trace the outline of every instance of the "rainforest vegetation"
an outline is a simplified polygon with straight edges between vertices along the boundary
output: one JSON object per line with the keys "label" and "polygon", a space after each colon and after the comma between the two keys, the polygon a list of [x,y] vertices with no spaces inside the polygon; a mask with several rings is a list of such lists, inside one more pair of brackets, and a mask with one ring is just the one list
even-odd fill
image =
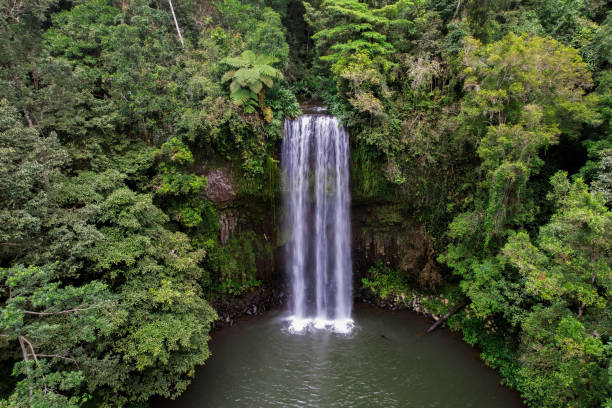
{"label": "rainforest vegetation", "polygon": [[324,104],[349,129],[351,140],[351,190],[355,204],[385,204],[421,223],[432,237],[441,279],[421,286],[384,264],[373,265],[362,282],[382,298],[410,287],[470,304],[448,320],[449,326],[482,351],[481,356],[532,407],[612,407],[612,11],[606,0],[174,0],[0,0],[0,407],[145,407],[152,396],[180,396],[192,379],[195,367],[206,362],[211,325],[217,316],[210,300],[243,295],[263,284],[257,273],[258,259],[271,254],[277,244],[252,231],[224,239],[217,207],[205,195],[210,169],[229,168],[240,198],[261,204],[276,218],[281,196],[279,162],[284,119],[298,117],[301,104]]}

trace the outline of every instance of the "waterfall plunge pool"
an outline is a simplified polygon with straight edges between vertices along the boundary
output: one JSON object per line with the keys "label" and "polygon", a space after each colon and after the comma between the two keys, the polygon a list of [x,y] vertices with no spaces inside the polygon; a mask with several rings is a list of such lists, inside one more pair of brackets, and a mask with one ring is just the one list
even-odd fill
{"label": "waterfall plunge pool", "polygon": [[306,330],[300,334],[291,334],[287,328],[286,314],[274,310],[267,314],[238,322],[234,327],[224,328],[214,333],[210,344],[213,355],[196,373],[193,382],[177,401],[159,400],[151,404],[155,408],[199,408],[332,407],[471,408],[523,408],[519,394],[499,384],[500,376],[481,362],[477,351],[446,330],[440,330],[423,337],[428,324],[426,320],[410,312],[398,312],[382,310],[366,304],[356,304],[354,310],[355,327],[348,336],[324,330]]}
{"label": "waterfall plunge pool", "polygon": [[362,304],[355,307],[352,314],[350,240],[349,135],[336,118],[316,109],[294,120],[286,120],[282,151],[284,210],[283,229],[288,241],[286,270],[290,279],[291,292],[289,310],[286,314],[277,311],[242,322],[214,333],[210,346],[213,356],[196,372],[195,381],[177,401],[158,401],[152,406],[177,408],[356,407],[373,408],[377,407],[500,408],[523,407],[518,394],[500,385],[500,377],[479,360],[477,351],[446,331],[440,331],[424,337],[428,322],[411,313],[386,311]]}

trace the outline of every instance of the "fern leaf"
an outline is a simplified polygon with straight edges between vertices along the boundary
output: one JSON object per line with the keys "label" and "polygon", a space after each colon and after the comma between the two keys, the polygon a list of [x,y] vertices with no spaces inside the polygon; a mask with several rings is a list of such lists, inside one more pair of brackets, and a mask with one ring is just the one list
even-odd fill
{"label": "fern leaf", "polygon": [[249,50],[245,50],[241,55],[241,58],[249,65],[254,65],[257,59],[257,57],[253,51]]}
{"label": "fern leaf", "polygon": [[279,59],[273,56],[268,55],[264,54],[259,54],[261,55],[258,55],[254,62],[254,65],[270,65],[279,62]]}
{"label": "fern leaf", "polygon": [[238,81],[232,81],[230,84],[230,93],[234,93],[238,91],[241,87]]}
{"label": "fern leaf", "polygon": [[243,88],[239,88],[236,92],[231,93],[230,96],[233,102],[237,105],[243,105],[249,101],[253,96],[252,92],[247,89]]}
{"label": "fern leaf", "polygon": [[265,76],[272,78],[276,78],[279,72],[277,69],[269,65],[259,65],[254,68],[262,75]]}
{"label": "fern leaf", "polygon": [[269,88],[271,88],[274,86],[274,82],[272,79],[272,78],[266,76],[262,76],[260,79],[263,84]]}
{"label": "fern leaf", "polygon": [[262,91],[263,85],[261,81],[257,81],[255,82],[254,82],[249,85],[249,89],[256,94],[257,94]]}
{"label": "fern leaf", "polygon": [[260,76],[258,71],[253,69],[245,68],[241,68],[235,73],[235,77],[243,86],[254,82],[259,81]]}
{"label": "fern leaf", "polygon": [[228,57],[221,60],[221,63],[223,63],[231,66],[235,68],[239,68],[244,67],[249,65],[248,61],[245,61],[245,59],[241,57]]}
{"label": "fern leaf", "polygon": [[231,70],[227,72],[222,76],[221,81],[223,83],[228,81],[233,78],[236,72],[236,70]]}

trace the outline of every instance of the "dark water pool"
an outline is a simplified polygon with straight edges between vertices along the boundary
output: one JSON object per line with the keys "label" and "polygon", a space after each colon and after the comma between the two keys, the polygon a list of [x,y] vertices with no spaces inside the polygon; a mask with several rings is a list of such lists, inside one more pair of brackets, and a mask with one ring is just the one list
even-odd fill
{"label": "dark water pool", "polygon": [[359,407],[514,408],[523,407],[518,394],[499,384],[501,378],[478,359],[478,352],[444,329],[423,337],[428,322],[409,312],[392,312],[361,304],[355,306],[354,315],[356,327],[349,336],[322,331],[313,331],[298,335],[289,333],[283,329],[287,325],[281,312],[272,312],[260,317],[240,322],[235,327],[222,329],[214,334],[210,345],[213,355],[204,366],[198,369],[194,381],[184,394],[176,401],[164,400],[154,402],[153,407],[187,408],[230,407]]}

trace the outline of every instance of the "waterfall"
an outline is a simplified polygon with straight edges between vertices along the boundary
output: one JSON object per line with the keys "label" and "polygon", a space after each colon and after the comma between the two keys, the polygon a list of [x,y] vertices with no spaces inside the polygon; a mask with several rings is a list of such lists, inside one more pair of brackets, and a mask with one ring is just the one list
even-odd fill
{"label": "waterfall", "polygon": [[301,331],[310,325],[320,329],[328,327],[338,332],[348,332],[352,326],[351,314],[352,304],[352,272],[350,246],[350,205],[348,160],[349,154],[349,135],[335,117],[321,113],[301,115],[297,120],[286,120],[282,151],[282,163],[284,195],[284,233],[287,240],[286,267],[291,286],[291,331]]}

